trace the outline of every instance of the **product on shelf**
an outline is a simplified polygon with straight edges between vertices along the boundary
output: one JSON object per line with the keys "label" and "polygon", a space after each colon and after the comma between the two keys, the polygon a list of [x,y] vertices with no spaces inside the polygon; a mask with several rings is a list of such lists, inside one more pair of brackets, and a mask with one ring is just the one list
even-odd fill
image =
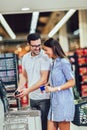
{"label": "product on shelf", "polygon": [[87,74],[87,67],[79,67],[79,73],[80,75]]}
{"label": "product on shelf", "polygon": [[79,57],[78,60],[78,64],[81,65],[86,63],[86,58],[84,57]]}
{"label": "product on shelf", "polygon": [[76,50],[76,54],[79,56],[83,56],[84,54],[84,49],[81,48]]}
{"label": "product on shelf", "polygon": [[87,83],[86,85],[82,85],[81,88],[82,95],[83,97],[87,97]]}
{"label": "product on shelf", "polygon": [[82,82],[86,82],[87,84],[87,74],[85,75],[83,75],[82,78]]}

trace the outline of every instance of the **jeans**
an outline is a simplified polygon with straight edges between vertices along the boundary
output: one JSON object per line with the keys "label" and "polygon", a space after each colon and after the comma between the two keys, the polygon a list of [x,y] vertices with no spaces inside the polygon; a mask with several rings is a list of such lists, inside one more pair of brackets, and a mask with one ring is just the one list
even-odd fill
{"label": "jeans", "polygon": [[47,130],[47,118],[50,105],[50,99],[38,100],[34,100],[30,99],[30,104],[31,108],[34,108],[41,111],[41,120],[42,126],[42,130]]}

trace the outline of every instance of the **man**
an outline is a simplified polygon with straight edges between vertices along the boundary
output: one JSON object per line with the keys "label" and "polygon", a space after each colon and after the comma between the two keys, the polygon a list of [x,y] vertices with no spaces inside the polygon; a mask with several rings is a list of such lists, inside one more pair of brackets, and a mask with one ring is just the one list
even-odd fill
{"label": "man", "polygon": [[[22,61],[23,74],[26,79],[26,80],[28,83],[28,88],[21,90],[21,94],[20,92],[19,96],[22,97],[28,94],[29,94],[30,101],[30,105],[33,109],[33,107],[41,111],[42,128],[42,130],[47,130],[47,117],[50,104],[49,94],[48,94],[45,92],[41,92],[40,87],[47,83],[49,72],[50,65],[50,61],[46,54],[44,54],[42,49],[41,48],[41,39],[39,34],[37,33],[33,33],[29,35],[28,34],[27,41],[30,46],[30,52],[24,55]],[[20,88],[20,85],[19,86]]]}

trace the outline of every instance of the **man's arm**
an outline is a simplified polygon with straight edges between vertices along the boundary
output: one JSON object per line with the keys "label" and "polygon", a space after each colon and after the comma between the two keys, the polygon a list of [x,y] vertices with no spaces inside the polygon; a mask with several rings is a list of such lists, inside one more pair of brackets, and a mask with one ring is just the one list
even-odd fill
{"label": "man's arm", "polygon": [[42,70],[41,73],[41,77],[34,85],[29,88],[27,88],[23,89],[19,95],[19,97],[22,97],[37,89],[41,86],[47,83],[49,74],[49,71],[47,70]]}
{"label": "man's arm", "polygon": [[47,70],[42,70],[41,73],[41,78],[31,87],[30,87],[28,91],[29,91],[29,93],[39,88],[41,87],[39,86],[45,85],[47,83],[49,75],[49,71]]}

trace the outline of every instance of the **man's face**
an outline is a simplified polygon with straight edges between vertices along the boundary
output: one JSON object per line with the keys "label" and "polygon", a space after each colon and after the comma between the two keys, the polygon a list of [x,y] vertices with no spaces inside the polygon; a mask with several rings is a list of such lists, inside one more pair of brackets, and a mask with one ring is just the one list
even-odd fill
{"label": "man's face", "polygon": [[41,50],[41,39],[37,39],[39,40],[34,40],[30,41],[31,52],[32,56],[35,56],[39,54]]}

